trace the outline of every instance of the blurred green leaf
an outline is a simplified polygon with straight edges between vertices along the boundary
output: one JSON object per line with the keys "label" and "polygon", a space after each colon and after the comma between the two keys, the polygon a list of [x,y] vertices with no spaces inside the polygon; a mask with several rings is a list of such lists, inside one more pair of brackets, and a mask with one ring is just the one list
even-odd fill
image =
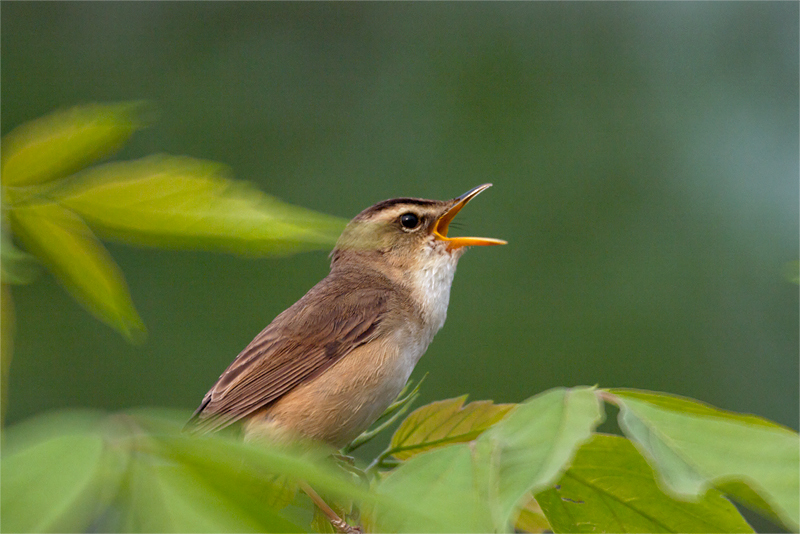
{"label": "blurred green leaf", "polygon": [[409,500],[417,511],[414,515],[403,514],[390,509],[377,516],[376,521],[381,531],[400,532],[489,532],[494,530],[485,482],[486,476],[484,472],[488,467],[486,459],[477,455],[469,444],[457,444],[432,450],[412,458],[390,473],[376,488],[378,493],[392,499]]}
{"label": "blurred green leaf", "polygon": [[[154,506],[162,506],[161,501],[149,503],[143,501],[130,508],[144,518],[171,516],[169,524],[155,525],[144,530],[183,532],[208,531],[212,532],[245,531],[291,532],[304,530],[300,518],[283,515],[281,511],[295,495],[294,479],[272,473],[268,467],[273,459],[261,459],[266,461],[242,462],[230,451],[220,450],[217,455],[205,453],[215,450],[216,446],[206,448],[201,437],[192,441],[168,437],[157,444],[157,457],[169,460],[167,471],[150,471],[149,476],[154,477],[154,484],[163,491],[169,512],[162,514],[152,514],[147,510]],[[267,466],[249,473],[242,472],[243,463],[252,469],[260,464]],[[145,491],[153,484],[142,485]],[[147,464],[145,468],[152,469],[153,465]]]}
{"label": "blurred green leaf", "polygon": [[391,508],[401,515],[412,515],[416,512],[403,502],[380,500],[323,461],[328,449],[277,449],[266,444],[248,444],[226,435],[191,436],[180,431],[188,415],[148,411],[135,411],[102,418],[96,414],[67,412],[39,417],[5,430],[2,460],[3,487],[1,509],[3,531],[89,531],[112,532],[305,531],[311,518],[311,502],[300,495],[288,509],[272,500],[276,485],[283,487],[286,480],[302,479],[322,493],[347,502],[353,500],[381,510]]}
{"label": "blurred green leaf", "polygon": [[697,497],[714,485],[734,481],[745,483],[752,488],[787,526],[796,530],[800,519],[800,439],[797,433],[759,417],[738,414],[717,409],[699,402],[671,395],[624,389],[610,389],[611,401],[620,407],[619,422],[624,431],[649,460],[668,489],[683,497]]}
{"label": "blurred green leaf", "polygon": [[259,494],[243,494],[243,488],[232,492],[229,484],[224,484],[226,472],[210,478],[202,469],[188,469],[180,463],[160,462],[155,458],[136,455],[129,471],[129,485],[125,487],[124,499],[118,499],[114,504],[126,512],[119,523],[102,525],[120,532],[303,532],[303,528],[299,523],[286,518],[263,501],[254,506],[252,502],[258,500]]}
{"label": "blurred green leaf", "polygon": [[39,274],[41,270],[41,266],[33,256],[22,251],[16,247],[7,232],[3,231],[0,235],[0,281],[4,284],[22,285],[32,282]]}
{"label": "blurred green leaf", "polygon": [[404,460],[422,452],[435,448],[454,443],[472,441],[487,429],[502,419],[515,405],[511,404],[495,404],[491,401],[475,401],[464,406],[467,395],[456,398],[433,402],[416,410],[409,415],[395,432],[389,446],[391,454],[400,460]]}
{"label": "blurred green leaf", "polygon": [[[99,510],[109,502],[112,494],[108,490],[118,484],[122,473],[119,458],[107,450],[103,438],[89,429],[78,431],[68,423],[52,419],[48,421],[60,432],[48,433],[42,427],[21,430],[35,435],[24,446],[4,447],[2,459],[3,490],[0,496],[3,532],[78,532],[88,530]],[[15,430],[7,429],[4,438]]]}
{"label": "blurred green leaf", "polygon": [[293,252],[306,249],[325,248],[334,244],[346,221],[285,204],[243,183],[225,178],[225,168],[220,164],[183,157],[174,157],[159,155],[130,162],[110,163],[82,172],[64,186],[52,192],[58,202],[83,216],[90,225],[104,236],[135,244],[199,248],[256,254]]}
{"label": "blurred green leaf", "polygon": [[1,173],[3,185],[7,187],[28,185],[46,182],[72,173],[101,158],[117,151],[127,140],[133,132],[145,125],[142,116],[142,102],[115,104],[91,104],[53,113],[15,128],[2,139]]}
{"label": "blurred green leaf", "polygon": [[21,205],[9,210],[12,227],[25,246],[45,264],[71,294],[97,317],[118,330],[131,340],[144,333],[144,326],[133,305],[122,274],[106,250],[82,220],[72,212],[56,204],[50,203]]}
{"label": "blurred green leaf", "polygon": [[596,434],[591,441],[581,446],[569,468],[554,488],[538,493],[536,497],[555,532],[752,532],[751,528],[734,507],[719,491],[711,489],[693,502],[679,501],[663,493],[655,481],[652,469],[627,439],[617,436]]}
{"label": "blurred green leaf", "polygon": [[377,487],[378,493],[392,498],[409,500],[418,513],[412,516],[383,516],[381,525],[391,530],[414,531],[509,531],[517,506],[526,505],[520,500],[531,491],[540,491],[558,477],[579,444],[589,438],[593,429],[603,417],[593,389],[588,388],[552,389],[519,405],[502,420],[478,437],[476,441],[467,444],[461,443],[432,450],[412,457],[389,474]]}

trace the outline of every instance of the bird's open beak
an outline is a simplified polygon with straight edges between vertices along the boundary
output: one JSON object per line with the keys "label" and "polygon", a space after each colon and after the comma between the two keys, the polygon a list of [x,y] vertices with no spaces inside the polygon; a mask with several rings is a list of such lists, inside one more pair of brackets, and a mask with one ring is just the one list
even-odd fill
{"label": "bird's open beak", "polygon": [[487,183],[474,188],[455,199],[455,204],[437,220],[433,232],[434,235],[437,239],[448,242],[448,248],[453,249],[469,246],[482,246],[501,245],[508,244],[504,240],[489,238],[467,237],[447,237],[448,227],[450,223],[460,210],[473,198],[493,184]]}

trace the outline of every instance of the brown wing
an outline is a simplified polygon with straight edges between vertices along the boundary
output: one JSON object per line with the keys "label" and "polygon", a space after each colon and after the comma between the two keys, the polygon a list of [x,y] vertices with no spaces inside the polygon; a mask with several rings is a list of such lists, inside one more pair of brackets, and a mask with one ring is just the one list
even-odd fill
{"label": "brown wing", "polygon": [[333,273],[308,292],[303,298],[281,314],[254,339],[237,357],[206,395],[189,423],[197,431],[205,432],[219,430],[270,404],[304,381],[324,371],[355,348],[374,339],[389,304],[392,294],[391,286],[360,273]]}

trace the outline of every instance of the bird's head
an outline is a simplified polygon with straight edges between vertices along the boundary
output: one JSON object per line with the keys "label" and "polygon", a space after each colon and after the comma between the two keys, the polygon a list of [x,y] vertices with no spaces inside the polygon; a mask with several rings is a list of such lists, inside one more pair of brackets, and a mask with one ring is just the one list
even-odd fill
{"label": "bird's head", "polygon": [[422,269],[429,262],[435,262],[446,255],[456,261],[468,246],[485,246],[506,244],[504,240],[476,237],[449,237],[448,232],[451,221],[469,201],[492,184],[483,184],[451,200],[444,201],[413,198],[401,198],[386,200],[367,208],[355,217],[345,228],[332,253],[332,267],[343,261],[364,261],[390,265],[402,269]]}

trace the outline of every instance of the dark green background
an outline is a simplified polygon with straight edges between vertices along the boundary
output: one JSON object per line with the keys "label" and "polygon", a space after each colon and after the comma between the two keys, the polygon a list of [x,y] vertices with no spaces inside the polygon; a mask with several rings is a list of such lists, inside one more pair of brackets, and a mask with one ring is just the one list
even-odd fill
{"label": "dark green background", "polygon": [[[798,259],[798,3],[351,3],[2,3],[2,132],[54,109],[80,103],[148,99],[158,105],[159,121],[136,136],[118,157],[131,159],[159,151],[216,160],[230,165],[235,175],[288,202],[348,218],[379,200],[399,196],[450,198],[486,181],[496,184],[460,214],[460,232],[508,239],[507,247],[472,250],[462,259],[453,289],[448,320],[414,374],[429,373],[422,401],[468,393],[473,397],[517,402],[549,387],[582,384],[636,387],[687,395],[730,410],[754,413],[798,429],[798,286],[787,281],[787,264]],[[11,377],[9,423],[54,408],[88,406],[113,410],[145,405],[193,408],[235,355],[274,317],[327,273],[326,251],[285,258],[251,259],[209,253],[148,250],[110,244],[150,334],[145,344],[133,347],[74,303],[49,275],[14,290],[18,327]]]}

